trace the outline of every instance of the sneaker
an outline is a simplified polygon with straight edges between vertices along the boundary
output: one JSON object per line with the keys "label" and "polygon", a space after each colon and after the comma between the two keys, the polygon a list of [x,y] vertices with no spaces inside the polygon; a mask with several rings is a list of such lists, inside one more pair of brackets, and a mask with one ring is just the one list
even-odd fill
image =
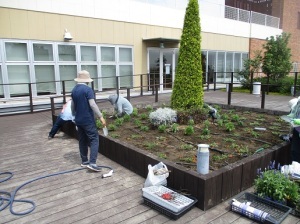
{"label": "sneaker", "polygon": [[81,167],[87,167],[89,165],[89,161],[86,161],[81,163]]}
{"label": "sneaker", "polygon": [[50,135],[48,136],[48,140],[49,140],[55,137]]}
{"label": "sneaker", "polygon": [[95,164],[90,164],[86,167],[89,168],[91,170],[98,172],[100,172],[102,169]]}

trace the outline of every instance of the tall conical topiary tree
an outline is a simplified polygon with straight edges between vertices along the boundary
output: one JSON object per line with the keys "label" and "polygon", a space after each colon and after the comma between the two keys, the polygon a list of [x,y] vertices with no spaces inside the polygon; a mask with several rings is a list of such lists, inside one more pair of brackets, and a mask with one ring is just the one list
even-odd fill
{"label": "tall conical topiary tree", "polygon": [[203,106],[203,94],[202,77],[201,54],[201,32],[199,12],[199,7],[198,0],[189,0],[185,15],[184,22],[180,44],[178,62],[172,95],[171,98],[171,107],[175,109],[183,109],[198,108]]}

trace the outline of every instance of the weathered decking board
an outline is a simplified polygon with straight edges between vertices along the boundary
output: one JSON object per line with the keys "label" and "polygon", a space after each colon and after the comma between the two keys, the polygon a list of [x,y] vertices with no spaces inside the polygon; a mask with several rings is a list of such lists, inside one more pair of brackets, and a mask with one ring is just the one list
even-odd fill
{"label": "weathered decking board", "polygon": [[[99,154],[98,164],[112,166],[116,172],[111,178],[101,179],[101,174],[82,170],[75,172],[43,179],[32,183],[21,189],[17,195],[17,199],[24,198],[33,200],[36,204],[36,208],[32,213],[22,216],[11,215],[8,208],[0,212],[0,223],[84,223],[168,223],[252,223],[254,222],[230,211],[228,201],[224,202],[205,212],[195,207],[185,215],[176,221],[170,219],[143,204],[141,189],[145,179],[116,163]],[[41,176],[67,170],[79,168],[80,162],[78,148],[78,142],[60,132],[53,140],[48,140],[47,136],[52,124],[50,111],[40,113],[0,117],[0,172],[10,171],[14,173],[13,178],[0,184],[0,190],[11,191],[25,182]],[[300,223],[298,218],[290,215],[282,223],[287,224]],[[15,203],[13,208],[16,212],[28,205]],[[137,163],[131,165],[138,167],[138,155],[136,155]],[[148,171],[141,170],[141,174]]]}

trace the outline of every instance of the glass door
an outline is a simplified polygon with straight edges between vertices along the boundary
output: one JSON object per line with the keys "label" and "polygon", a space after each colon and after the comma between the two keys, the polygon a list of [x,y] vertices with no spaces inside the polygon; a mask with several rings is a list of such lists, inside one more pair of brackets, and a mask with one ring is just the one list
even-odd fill
{"label": "glass door", "polygon": [[175,49],[168,49],[152,48],[148,50],[148,73],[149,75],[148,80],[148,84],[149,88],[147,89],[154,91],[155,89],[155,85],[159,85],[159,92],[163,92],[165,90],[171,90],[173,85],[175,74],[176,60],[175,53]]}

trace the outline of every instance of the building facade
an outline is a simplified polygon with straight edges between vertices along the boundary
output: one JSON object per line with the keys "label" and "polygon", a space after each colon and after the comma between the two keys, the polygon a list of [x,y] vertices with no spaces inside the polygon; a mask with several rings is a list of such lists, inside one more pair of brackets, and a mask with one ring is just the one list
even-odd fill
{"label": "building facade", "polygon": [[[175,77],[178,54],[187,0],[112,0],[108,1],[86,0],[46,0],[42,1],[34,0],[0,0],[0,100],[12,99],[28,95],[29,88],[27,83],[32,83],[32,94],[36,97],[42,97],[52,95],[60,95],[63,90],[62,81],[65,81],[65,87],[67,92],[71,90],[75,84],[73,80],[79,70],[85,69],[89,71],[94,81],[95,91],[103,91],[118,87],[123,88],[140,86],[142,82],[146,89],[148,84],[153,80],[160,85],[160,92],[170,89]],[[281,34],[282,30],[279,27],[280,19],[267,15],[258,16],[256,21],[269,20],[269,24],[254,23],[250,20],[256,17],[249,11],[224,5],[226,0],[199,0],[202,42],[201,47],[203,58],[203,70],[206,77],[210,70],[217,72],[217,82],[228,82],[230,78],[229,72],[239,72],[243,66],[243,60],[249,57],[251,40],[263,41],[266,37]]]}
{"label": "building facade", "polygon": [[[279,27],[283,32],[290,33],[291,37],[289,42],[289,46],[291,49],[292,61],[298,65],[297,67],[294,68],[297,72],[300,70],[300,8],[300,0],[262,0],[226,0],[224,5],[255,12],[272,16],[276,17],[280,19]],[[266,42],[262,40],[258,40],[252,39],[252,47],[250,47],[250,51],[261,49],[261,45]]]}

